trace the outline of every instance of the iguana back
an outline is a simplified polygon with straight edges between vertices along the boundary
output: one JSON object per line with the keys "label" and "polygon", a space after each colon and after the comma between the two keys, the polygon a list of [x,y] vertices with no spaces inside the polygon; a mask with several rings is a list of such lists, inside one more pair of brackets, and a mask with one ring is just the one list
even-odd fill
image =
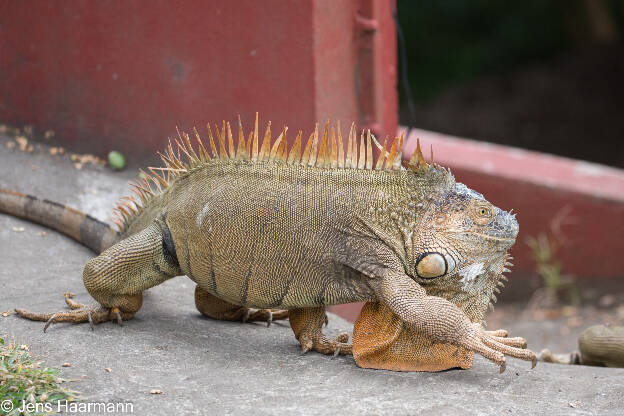
{"label": "iguana back", "polygon": [[[132,234],[145,227],[159,215],[170,232],[181,271],[211,294],[232,303],[257,308],[299,308],[360,301],[374,298],[373,291],[358,269],[362,262],[361,253],[349,250],[355,245],[365,245],[359,240],[376,238],[368,229],[360,230],[360,237],[354,233],[359,223],[384,229],[395,239],[400,237],[390,218],[391,211],[403,211],[409,203],[426,206],[425,194],[438,194],[452,186],[453,179],[443,168],[435,172],[424,170],[418,175],[400,168],[400,138],[395,140],[384,166],[382,157],[373,170],[372,135],[360,135],[360,153],[354,128],[349,133],[346,163],[337,150],[343,146],[341,133],[336,134],[327,124],[321,137],[317,129],[309,138],[301,161],[298,156],[301,131],[290,153],[290,160],[286,157],[285,128],[275,143],[271,143],[270,124],[261,147],[257,145],[257,123],[249,144],[235,151],[232,139],[229,151],[225,150],[226,137],[231,138],[229,124],[216,131],[220,150],[208,158],[199,139],[199,155],[194,152],[188,136],[181,136],[176,145],[190,160],[183,164],[171,147],[163,158],[172,176],[164,190],[149,200],[134,214],[127,217],[122,225],[125,234]],[[211,147],[216,150],[217,145],[210,134]],[[159,177],[151,176],[152,183],[158,183]]]}

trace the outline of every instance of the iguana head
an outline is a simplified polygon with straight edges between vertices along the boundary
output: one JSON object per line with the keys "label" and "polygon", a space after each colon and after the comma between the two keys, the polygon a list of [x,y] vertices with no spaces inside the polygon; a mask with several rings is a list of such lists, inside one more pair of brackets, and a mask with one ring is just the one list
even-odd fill
{"label": "iguana head", "polygon": [[457,304],[474,320],[481,320],[499,282],[508,257],[507,250],[514,244],[519,228],[514,214],[502,210],[488,202],[483,196],[460,183],[454,185],[434,199],[422,217],[422,221],[413,239],[412,256],[413,276],[425,289],[429,294],[443,297]]}

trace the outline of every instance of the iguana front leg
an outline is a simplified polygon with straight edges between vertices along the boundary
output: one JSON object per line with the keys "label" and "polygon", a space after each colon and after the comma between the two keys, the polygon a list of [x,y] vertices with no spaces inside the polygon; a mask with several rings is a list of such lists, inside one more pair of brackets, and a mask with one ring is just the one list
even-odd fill
{"label": "iguana front leg", "polygon": [[324,307],[301,308],[295,309],[289,311],[289,321],[294,333],[302,348],[303,355],[312,349],[323,354],[344,355],[348,355],[352,354],[352,345],[347,343],[349,336],[346,332],[340,334],[332,340],[322,333],[322,327],[327,321]]}
{"label": "iguana front leg", "polygon": [[267,322],[267,326],[270,326],[271,322],[288,318],[288,311],[275,309],[255,309],[237,305],[227,302],[211,294],[197,285],[195,291],[195,304],[198,310],[204,315],[217,320],[251,322],[256,321]]}
{"label": "iguana front leg", "polygon": [[447,300],[434,296],[428,296],[423,288],[408,276],[402,273],[392,270],[386,270],[379,279],[373,279],[372,285],[380,300],[386,304],[400,319],[411,325],[414,330],[437,342],[453,344],[478,353],[499,365],[502,373],[505,369],[505,355],[511,356],[532,362],[533,368],[536,363],[536,355],[526,348],[526,341],[521,338],[507,338],[507,332],[503,330],[493,331],[485,331],[481,324],[471,322],[465,314],[456,306]]}
{"label": "iguana front leg", "polygon": [[44,331],[53,323],[64,322],[82,323],[87,321],[92,325],[110,320],[121,321],[131,318],[142,306],[142,292],[182,273],[175,256],[167,250],[167,244],[163,244],[163,224],[156,222],[145,229],[119,242],[88,262],[83,271],[83,280],[86,288],[99,305],[85,306],[72,301],[66,295],[66,301],[71,310],[54,313],[37,314],[21,309],[16,309],[17,314],[31,320],[47,321]]}

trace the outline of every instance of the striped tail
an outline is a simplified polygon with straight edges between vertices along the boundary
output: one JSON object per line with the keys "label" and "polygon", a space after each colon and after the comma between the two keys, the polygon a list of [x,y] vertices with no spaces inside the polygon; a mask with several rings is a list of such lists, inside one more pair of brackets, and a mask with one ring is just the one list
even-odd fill
{"label": "striped tail", "polygon": [[119,241],[119,233],[110,226],[82,212],[55,202],[40,199],[33,196],[7,190],[0,188],[0,211],[7,214],[49,227],[74,239],[98,254]]}

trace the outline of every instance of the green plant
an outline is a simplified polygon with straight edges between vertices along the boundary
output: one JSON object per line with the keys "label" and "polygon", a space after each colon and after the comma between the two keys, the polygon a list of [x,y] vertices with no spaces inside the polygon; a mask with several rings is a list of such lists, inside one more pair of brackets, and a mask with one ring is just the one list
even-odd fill
{"label": "green plant", "polygon": [[[0,409],[0,415],[19,415],[23,403],[53,403],[63,400],[72,401],[76,399],[78,393],[62,386],[65,381],[59,377],[59,369],[43,367],[43,361],[35,361],[28,352],[28,346],[11,343],[6,343],[4,337],[0,337],[0,402],[4,403],[8,400],[12,402],[12,410],[6,411],[7,405],[3,404],[4,410]],[[25,413],[28,414],[44,414],[49,412]]]}
{"label": "green plant", "polygon": [[528,237],[526,242],[532,252],[533,258],[536,263],[536,272],[540,277],[545,288],[549,295],[559,302],[562,291],[566,291],[569,299],[572,304],[576,305],[580,304],[580,297],[578,289],[576,286],[574,276],[562,274],[562,264],[557,260],[556,255],[559,245],[557,241],[544,233],[540,233],[537,237]]}

